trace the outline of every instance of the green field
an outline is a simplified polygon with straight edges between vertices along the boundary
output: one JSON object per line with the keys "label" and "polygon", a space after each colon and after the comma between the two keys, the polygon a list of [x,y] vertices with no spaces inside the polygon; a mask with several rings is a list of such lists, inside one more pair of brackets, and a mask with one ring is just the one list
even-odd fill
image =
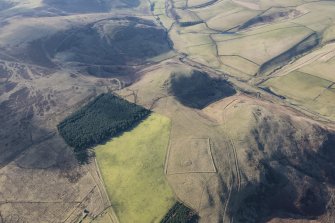
{"label": "green field", "polygon": [[335,120],[334,109],[335,107],[333,101],[335,95],[335,91],[330,87],[334,84],[331,81],[309,74],[298,71],[293,71],[287,75],[273,78],[271,78],[263,84],[276,94],[284,96],[289,99],[294,101],[294,102],[322,115],[331,119]]}
{"label": "green field", "polygon": [[305,103],[316,98],[320,94],[328,87],[332,84],[330,81],[312,75],[298,71],[294,71],[285,76],[277,77],[271,79],[265,82],[265,86],[269,87],[273,91],[278,94],[295,100],[301,103]]}
{"label": "green field", "polygon": [[172,190],[170,189],[164,176],[164,165],[166,150],[168,146],[170,127],[170,119],[157,114],[153,114],[131,131],[123,134],[123,135],[95,148],[97,161],[109,196],[116,213],[121,223],[142,223],[159,222],[164,216],[175,202]]}

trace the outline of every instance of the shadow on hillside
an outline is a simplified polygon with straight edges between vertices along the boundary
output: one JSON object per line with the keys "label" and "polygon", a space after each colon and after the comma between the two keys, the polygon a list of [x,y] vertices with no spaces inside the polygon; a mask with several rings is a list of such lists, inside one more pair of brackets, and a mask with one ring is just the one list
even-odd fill
{"label": "shadow on hillside", "polygon": [[225,80],[221,78],[212,78],[206,73],[198,71],[193,71],[190,75],[178,74],[172,75],[170,89],[172,93],[180,103],[188,107],[199,109],[201,109],[214,102],[227,97],[234,95],[236,92],[234,88]]}

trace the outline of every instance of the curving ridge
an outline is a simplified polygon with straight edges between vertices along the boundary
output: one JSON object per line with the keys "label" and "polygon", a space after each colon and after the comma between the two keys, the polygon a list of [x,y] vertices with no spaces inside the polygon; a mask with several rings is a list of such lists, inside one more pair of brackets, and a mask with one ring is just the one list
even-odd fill
{"label": "curving ridge", "polygon": [[266,62],[261,65],[257,74],[258,75],[264,75],[271,74],[271,72],[274,72],[277,68],[285,65],[290,61],[304,54],[305,53],[310,51],[314,49],[319,46],[320,42],[320,36],[316,33],[312,33],[300,42],[291,48],[277,56]]}

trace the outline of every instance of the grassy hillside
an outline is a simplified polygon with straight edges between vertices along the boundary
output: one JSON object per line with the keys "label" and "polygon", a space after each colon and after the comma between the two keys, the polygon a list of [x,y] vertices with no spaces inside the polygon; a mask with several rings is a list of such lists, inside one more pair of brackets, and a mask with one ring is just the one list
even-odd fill
{"label": "grassy hillside", "polygon": [[114,209],[121,223],[131,223],[135,222],[139,223],[158,222],[162,219],[164,215],[174,203],[173,193],[166,181],[164,175],[164,161],[169,138],[170,124],[170,120],[157,114],[153,114],[130,132],[127,132],[121,136],[103,145],[96,147],[96,156],[106,188]]}

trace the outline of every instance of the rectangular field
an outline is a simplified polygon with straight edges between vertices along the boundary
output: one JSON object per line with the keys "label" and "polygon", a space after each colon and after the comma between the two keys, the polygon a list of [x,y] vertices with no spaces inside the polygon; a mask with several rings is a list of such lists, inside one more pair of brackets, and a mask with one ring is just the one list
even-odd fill
{"label": "rectangular field", "polygon": [[305,103],[309,100],[313,100],[327,88],[331,85],[331,82],[321,78],[298,71],[294,71],[285,76],[273,78],[264,83],[265,85],[275,92],[286,97],[293,99],[299,102]]}
{"label": "rectangular field", "polygon": [[170,120],[157,114],[153,114],[131,131],[125,133],[119,137],[112,140],[103,145],[96,147],[96,156],[101,173],[109,196],[113,207],[121,223],[137,223],[160,222],[169,209],[175,202],[173,193],[168,185],[164,175],[164,166],[166,151],[168,145],[170,129]]}
{"label": "rectangular field", "polygon": [[335,119],[334,110],[335,109],[333,101],[335,97],[334,83],[325,79],[309,74],[298,71],[293,71],[287,75],[270,79],[263,84],[276,94],[284,96],[305,107],[324,116],[334,120]]}

